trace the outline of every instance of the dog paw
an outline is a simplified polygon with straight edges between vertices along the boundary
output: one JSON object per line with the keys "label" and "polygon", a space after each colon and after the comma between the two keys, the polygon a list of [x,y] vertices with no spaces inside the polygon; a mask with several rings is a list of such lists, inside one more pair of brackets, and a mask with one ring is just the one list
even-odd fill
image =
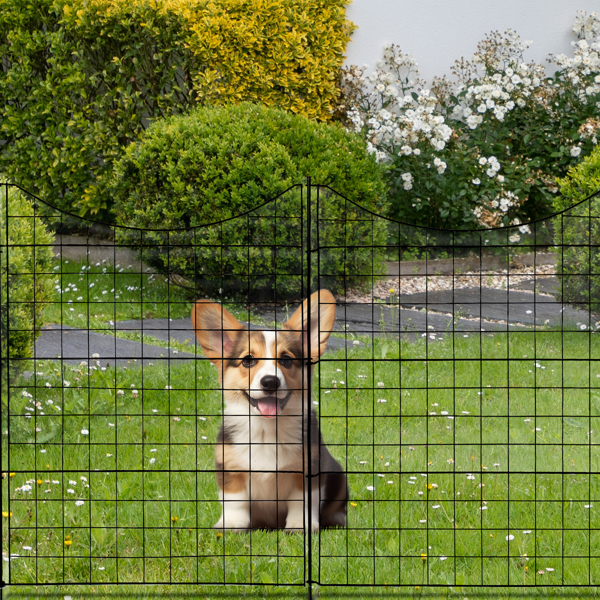
{"label": "dog paw", "polygon": [[285,531],[285,533],[292,535],[292,534],[303,533],[304,529],[305,528],[300,527],[298,528],[290,527],[286,527],[284,531]]}

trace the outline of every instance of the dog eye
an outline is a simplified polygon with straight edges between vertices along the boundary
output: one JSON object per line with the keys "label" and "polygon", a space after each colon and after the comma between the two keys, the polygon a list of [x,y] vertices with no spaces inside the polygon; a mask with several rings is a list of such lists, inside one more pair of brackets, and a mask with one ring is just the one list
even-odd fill
{"label": "dog eye", "polygon": [[242,360],[242,365],[245,367],[249,368],[255,365],[256,361],[252,355],[246,355]]}
{"label": "dog eye", "polygon": [[291,368],[292,364],[293,364],[293,360],[290,356],[286,355],[283,355],[279,360],[280,364],[284,367],[287,368]]}

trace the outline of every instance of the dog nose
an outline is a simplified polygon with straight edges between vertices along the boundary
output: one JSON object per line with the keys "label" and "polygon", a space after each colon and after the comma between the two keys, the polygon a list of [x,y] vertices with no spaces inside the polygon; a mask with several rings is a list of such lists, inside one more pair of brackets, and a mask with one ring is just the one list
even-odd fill
{"label": "dog nose", "polygon": [[276,391],[280,384],[279,378],[273,375],[265,375],[260,381],[262,388],[266,391]]}

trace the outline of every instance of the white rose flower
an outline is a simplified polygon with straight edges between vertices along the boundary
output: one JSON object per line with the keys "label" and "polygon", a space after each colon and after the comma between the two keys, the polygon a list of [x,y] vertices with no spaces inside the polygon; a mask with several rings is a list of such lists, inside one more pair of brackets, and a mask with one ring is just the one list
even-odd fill
{"label": "white rose flower", "polygon": [[497,179],[500,183],[503,183],[505,179],[503,175],[499,175],[498,174]]}
{"label": "white rose flower", "polygon": [[403,181],[408,182],[410,182],[412,179],[412,174],[408,172],[404,173],[403,173],[401,177]]}
{"label": "white rose flower", "polygon": [[408,191],[412,189],[412,183],[409,181],[405,181],[403,185],[404,190]]}
{"label": "white rose flower", "polygon": [[472,180],[472,183],[475,185],[480,185],[481,182],[479,178],[476,178]]}
{"label": "white rose flower", "polygon": [[508,238],[511,243],[516,243],[520,241],[520,236],[517,234],[514,234]]}
{"label": "white rose flower", "polygon": [[570,153],[572,157],[578,157],[581,153],[581,147],[577,146],[575,146],[570,149]]}
{"label": "white rose flower", "polygon": [[483,120],[481,116],[472,115],[468,117],[466,121],[469,128],[473,130],[477,128],[477,127],[482,121]]}
{"label": "white rose flower", "polygon": [[490,168],[489,167],[486,171],[487,174],[490,178],[495,176],[496,172],[494,169]]}
{"label": "white rose flower", "polygon": [[485,113],[487,109],[486,105],[485,104],[481,104],[477,107],[477,111],[480,113]]}
{"label": "white rose flower", "polygon": [[487,158],[483,157],[480,157],[479,161],[478,161],[480,165],[484,166],[487,162]]}
{"label": "white rose flower", "polygon": [[417,148],[413,150],[413,152],[415,156],[419,156],[421,152],[422,151],[418,148]]}

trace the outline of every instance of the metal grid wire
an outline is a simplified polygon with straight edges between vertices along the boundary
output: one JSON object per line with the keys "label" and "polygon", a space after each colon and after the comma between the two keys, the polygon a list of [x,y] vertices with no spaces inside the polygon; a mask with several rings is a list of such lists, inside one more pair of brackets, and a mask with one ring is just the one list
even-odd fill
{"label": "metal grid wire", "polygon": [[[600,425],[599,309],[598,220],[593,197],[562,213],[526,226],[477,231],[443,231],[414,227],[384,219],[310,179],[262,206],[226,221],[168,231],[111,227],[62,213],[13,185],[2,184],[2,293],[2,517],[3,581],[15,585],[79,583],[145,583],[364,586],[598,586],[600,575],[600,458],[596,438]],[[272,467],[253,466],[248,486],[261,490],[259,473],[302,480],[303,525],[297,534],[248,526],[246,533],[232,533],[219,517],[234,496],[220,497],[216,479],[250,474],[247,467],[227,471],[215,458],[215,444],[225,452],[219,429],[231,387],[219,385],[216,371],[227,368],[221,357],[208,361],[190,320],[193,302],[209,298],[227,310],[250,338],[290,323],[302,300],[308,300],[298,328],[304,360],[313,355],[313,383],[302,365],[302,460],[293,467],[279,466],[285,438],[245,443],[251,458],[273,453]],[[309,406],[331,456],[342,466],[350,489],[345,526],[312,531],[325,489],[312,496],[308,483],[335,473],[320,462],[318,431],[307,426]],[[326,331],[323,324],[324,291],[335,295],[335,323],[323,355],[314,352]],[[221,312],[220,325],[195,325],[224,342],[236,332]],[[36,215],[15,212],[9,199],[19,193],[35,202]],[[276,432],[286,430],[286,407],[274,420]],[[248,424],[266,420],[247,404]],[[57,236],[55,242],[39,242],[48,228]],[[40,328],[31,356],[20,350],[35,339]],[[282,501],[278,486],[274,495],[256,501]],[[31,241],[20,234],[26,226],[32,231]],[[314,327],[318,337],[301,334]]]}

